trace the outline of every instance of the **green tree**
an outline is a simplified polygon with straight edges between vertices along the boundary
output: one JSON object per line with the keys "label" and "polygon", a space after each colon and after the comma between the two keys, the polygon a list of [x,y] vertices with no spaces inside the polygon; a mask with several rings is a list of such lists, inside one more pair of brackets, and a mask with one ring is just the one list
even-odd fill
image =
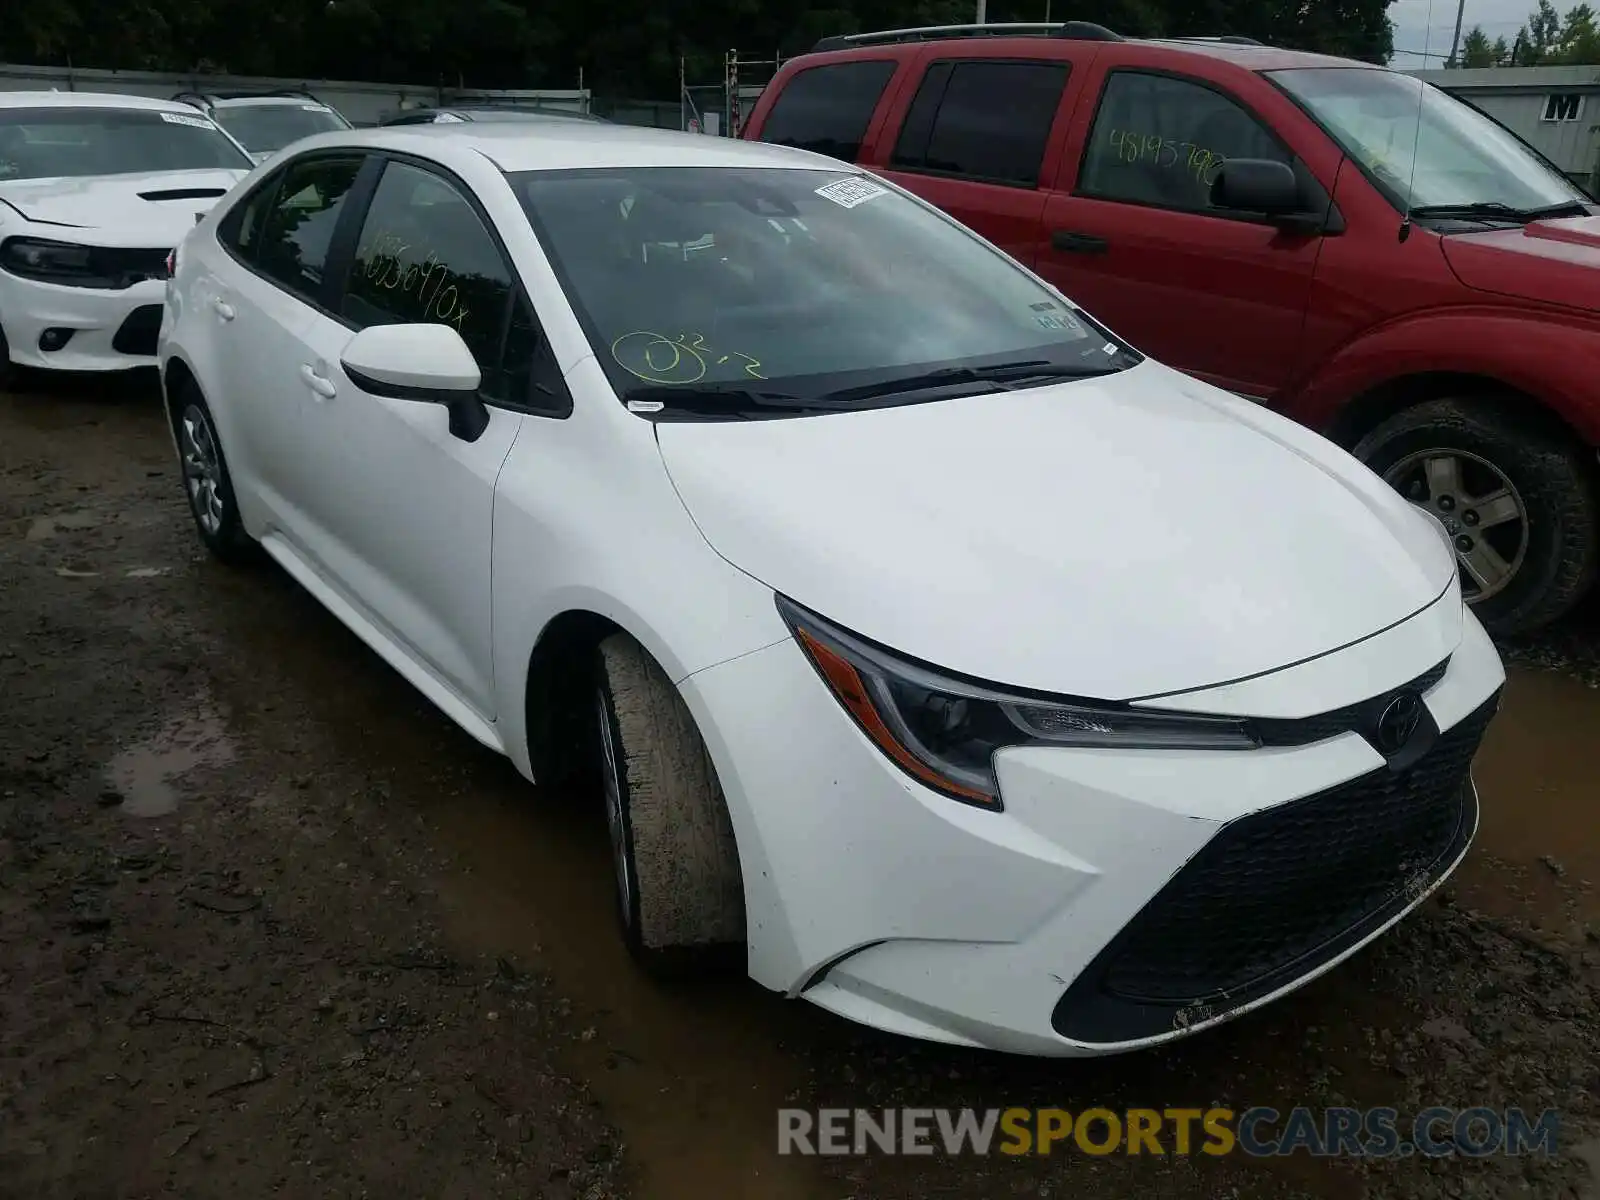
{"label": "green tree", "polygon": [[1553,56],[1554,61],[1564,64],[1591,64],[1600,63],[1600,32],[1595,11],[1589,3],[1579,3],[1569,10],[1563,19]]}
{"label": "green tree", "polygon": [[1522,49],[1518,57],[1518,65],[1545,65],[1553,62],[1560,43],[1562,20],[1551,0],[1538,0],[1537,8],[1518,34]]}
{"label": "green tree", "polygon": [[1503,36],[1495,40],[1492,50],[1492,65],[1496,66],[1509,65],[1511,58],[1512,50]]}
{"label": "green tree", "polygon": [[1498,60],[1495,56],[1495,46],[1491,43],[1481,27],[1475,26],[1464,35],[1460,49],[1459,62],[1451,64],[1467,68],[1482,68],[1497,65]]}

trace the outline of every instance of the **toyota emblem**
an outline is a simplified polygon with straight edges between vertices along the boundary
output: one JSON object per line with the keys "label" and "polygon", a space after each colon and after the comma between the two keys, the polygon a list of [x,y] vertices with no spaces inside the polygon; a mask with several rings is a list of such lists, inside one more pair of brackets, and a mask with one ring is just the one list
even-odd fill
{"label": "toyota emblem", "polygon": [[1386,755],[1393,755],[1405,747],[1421,722],[1423,711],[1422,701],[1416,693],[1407,691],[1397,694],[1385,707],[1378,719],[1375,729],[1377,748]]}

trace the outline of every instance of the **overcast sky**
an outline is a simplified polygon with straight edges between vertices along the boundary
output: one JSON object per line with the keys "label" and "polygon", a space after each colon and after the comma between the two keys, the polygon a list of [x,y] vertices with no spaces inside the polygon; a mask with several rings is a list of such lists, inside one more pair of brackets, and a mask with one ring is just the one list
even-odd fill
{"label": "overcast sky", "polygon": [[[1429,51],[1425,65],[1439,67],[1449,52],[1459,0],[1431,0],[1431,21],[1429,16],[1430,0],[1398,0],[1389,8],[1389,15],[1396,24],[1394,66],[1403,68],[1424,66],[1423,50]],[[1480,25],[1491,40],[1503,36],[1510,43],[1536,6],[1536,0],[1466,0],[1463,34],[1475,25]],[[1577,0],[1554,0],[1557,10],[1564,13]]]}

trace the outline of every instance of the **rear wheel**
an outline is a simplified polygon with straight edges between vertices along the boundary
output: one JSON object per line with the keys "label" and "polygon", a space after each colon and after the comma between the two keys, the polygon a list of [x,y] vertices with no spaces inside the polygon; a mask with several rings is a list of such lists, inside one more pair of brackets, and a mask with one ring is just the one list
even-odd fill
{"label": "rear wheel", "polygon": [[1528,633],[1566,613],[1587,591],[1594,577],[1600,528],[1592,473],[1580,449],[1571,442],[1514,419],[1508,406],[1489,398],[1431,400],[1395,415],[1361,439],[1353,452],[1406,498],[1441,521],[1454,539],[1465,598],[1487,628],[1498,634]]}
{"label": "rear wheel", "polygon": [[242,526],[230,474],[211,412],[197,389],[192,384],[182,388],[175,406],[174,427],[178,445],[183,483],[196,529],[202,542],[216,559],[234,566],[252,560],[259,547]]}
{"label": "rear wheel", "polygon": [[745,936],[742,881],[733,830],[708,751],[680,694],[643,647],[626,634],[615,634],[599,644],[595,703],[598,728],[597,746],[615,878],[617,906],[624,939],[635,959],[654,975],[678,975],[736,962]]}

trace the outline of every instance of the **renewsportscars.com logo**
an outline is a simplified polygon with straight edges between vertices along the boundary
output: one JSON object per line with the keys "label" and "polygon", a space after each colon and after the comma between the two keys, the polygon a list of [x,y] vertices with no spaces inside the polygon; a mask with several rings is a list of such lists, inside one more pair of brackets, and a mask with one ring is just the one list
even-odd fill
{"label": "renewsportscars.com logo", "polygon": [[905,1155],[1048,1155],[1054,1152],[1091,1154],[1288,1156],[1384,1158],[1556,1154],[1560,1115],[1551,1109],[1532,1117],[1520,1109],[1429,1107],[1404,1120],[1395,1108],[1294,1108],[1285,1113],[1271,1107],[1131,1109],[1088,1108],[1075,1113],[1067,1109],[1014,1107],[1003,1109],[779,1109],[778,1117],[779,1154],[835,1156],[878,1154]]}

